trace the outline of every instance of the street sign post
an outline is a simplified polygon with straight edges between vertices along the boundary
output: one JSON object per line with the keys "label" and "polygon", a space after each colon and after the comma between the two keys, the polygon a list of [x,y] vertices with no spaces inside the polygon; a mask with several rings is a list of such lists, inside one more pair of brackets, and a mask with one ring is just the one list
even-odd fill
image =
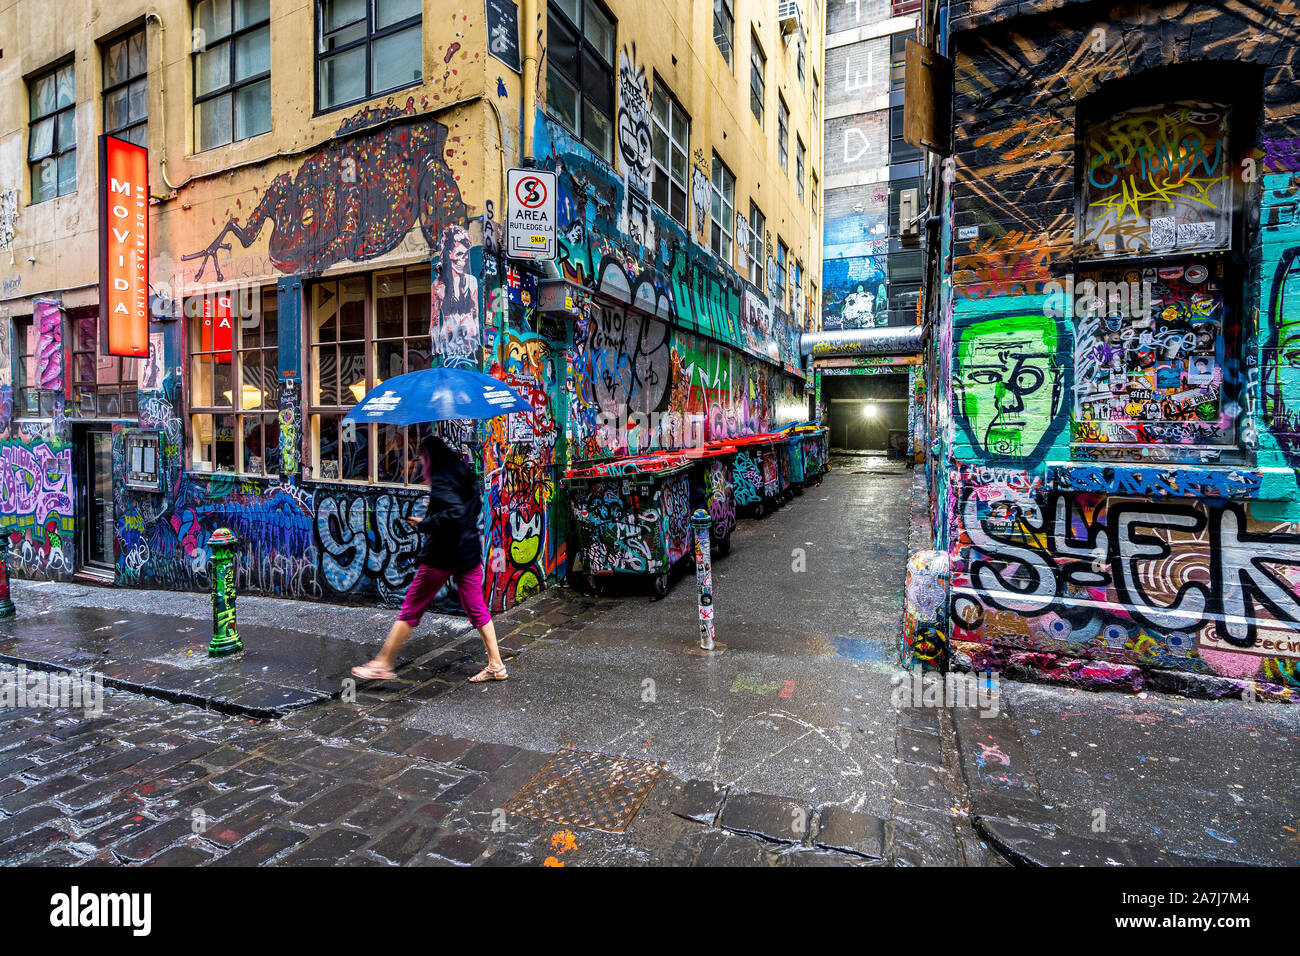
{"label": "street sign post", "polygon": [[507,173],[506,253],[509,258],[548,261],[556,259],[557,249],[556,178],[555,172],[535,169],[509,169]]}

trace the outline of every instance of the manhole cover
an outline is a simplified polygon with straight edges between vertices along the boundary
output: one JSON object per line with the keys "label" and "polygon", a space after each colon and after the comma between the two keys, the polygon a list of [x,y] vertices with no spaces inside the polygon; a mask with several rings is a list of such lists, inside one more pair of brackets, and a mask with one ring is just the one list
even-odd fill
{"label": "manhole cover", "polygon": [[655,784],[663,769],[662,765],[645,761],[565,748],[557,753],[505,804],[504,811],[551,822],[612,832],[623,832]]}

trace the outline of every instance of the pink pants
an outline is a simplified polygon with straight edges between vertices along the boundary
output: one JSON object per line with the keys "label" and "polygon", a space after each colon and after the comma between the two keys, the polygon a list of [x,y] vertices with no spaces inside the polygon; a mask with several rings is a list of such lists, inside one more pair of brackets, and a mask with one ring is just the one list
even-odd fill
{"label": "pink pants", "polygon": [[413,627],[418,625],[429,605],[448,579],[454,576],[460,600],[472,624],[476,627],[482,627],[492,620],[483,595],[483,569],[479,564],[466,571],[455,573],[421,564],[417,568],[414,578],[407,592],[397,619]]}

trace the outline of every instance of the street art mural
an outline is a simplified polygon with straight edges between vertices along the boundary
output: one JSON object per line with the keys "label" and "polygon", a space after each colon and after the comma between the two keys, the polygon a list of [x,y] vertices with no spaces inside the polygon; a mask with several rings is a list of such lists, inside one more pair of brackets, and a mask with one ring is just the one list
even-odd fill
{"label": "street art mural", "polygon": [[[1300,185],[1300,134],[1292,117],[1274,111],[1294,90],[1294,3],[1258,14],[1223,7],[1206,13],[1172,3],[1144,12],[1116,5],[1095,22],[1090,11],[1058,11],[1011,22],[996,49],[955,48],[954,154],[970,158],[947,171],[941,203],[941,258],[951,263],[929,293],[936,318],[926,378],[928,457],[936,545],[950,556],[948,638],[982,665],[1015,666],[1074,680],[1107,680],[1136,668],[1174,668],[1217,680],[1215,694],[1253,690],[1284,699],[1300,694],[1300,427],[1300,285],[1297,281],[1300,224],[1293,212]],[[1239,81],[1264,95],[1259,124],[1219,96]],[[995,76],[998,88],[1021,91],[994,103],[980,97]],[[1098,28],[1111,39],[1103,50],[1094,47]],[[1173,58],[1198,68],[1172,74]]]}
{"label": "street art mural", "polygon": [[0,517],[9,546],[9,567],[12,573],[35,579],[63,579],[74,571],[74,518],[72,448],[43,430],[29,431],[25,425],[0,439]]}
{"label": "street art mural", "polygon": [[233,214],[204,249],[181,257],[199,262],[194,280],[201,280],[210,264],[217,282],[223,280],[221,253],[229,250],[232,237],[246,250],[255,244],[268,224],[272,229],[268,242],[269,259],[278,272],[313,276],[342,261],[364,262],[392,252],[417,224],[430,248],[436,247],[444,224],[463,223],[467,214],[456,180],[445,157],[449,129],[442,122],[417,110],[413,96],[403,106],[367,107],[342,122],[333,139],[309,156],[296,171],[280,173],[269,183],[243,223]]}

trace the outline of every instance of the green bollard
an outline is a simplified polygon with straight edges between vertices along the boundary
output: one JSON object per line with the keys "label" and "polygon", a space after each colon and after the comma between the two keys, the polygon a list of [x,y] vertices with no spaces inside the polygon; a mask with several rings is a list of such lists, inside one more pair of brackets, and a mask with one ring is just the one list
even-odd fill
{"label": "green bollard", "polygon": [[209,568],[211,581],[213,612],[213,635],[207,652],[210,657],[224,656],[242,651],[244,647],[236,629],[236,593],[233,550],[239,539],[229,529],[221,528],[212,534],[208,541],[211,552]]}
{"label": "green bollard", "polygon": [[7,564],[10,544],[8,534],[0,534],[0,619],[7,618],[15,615],[16,609],[10,595],[10,584]]}

